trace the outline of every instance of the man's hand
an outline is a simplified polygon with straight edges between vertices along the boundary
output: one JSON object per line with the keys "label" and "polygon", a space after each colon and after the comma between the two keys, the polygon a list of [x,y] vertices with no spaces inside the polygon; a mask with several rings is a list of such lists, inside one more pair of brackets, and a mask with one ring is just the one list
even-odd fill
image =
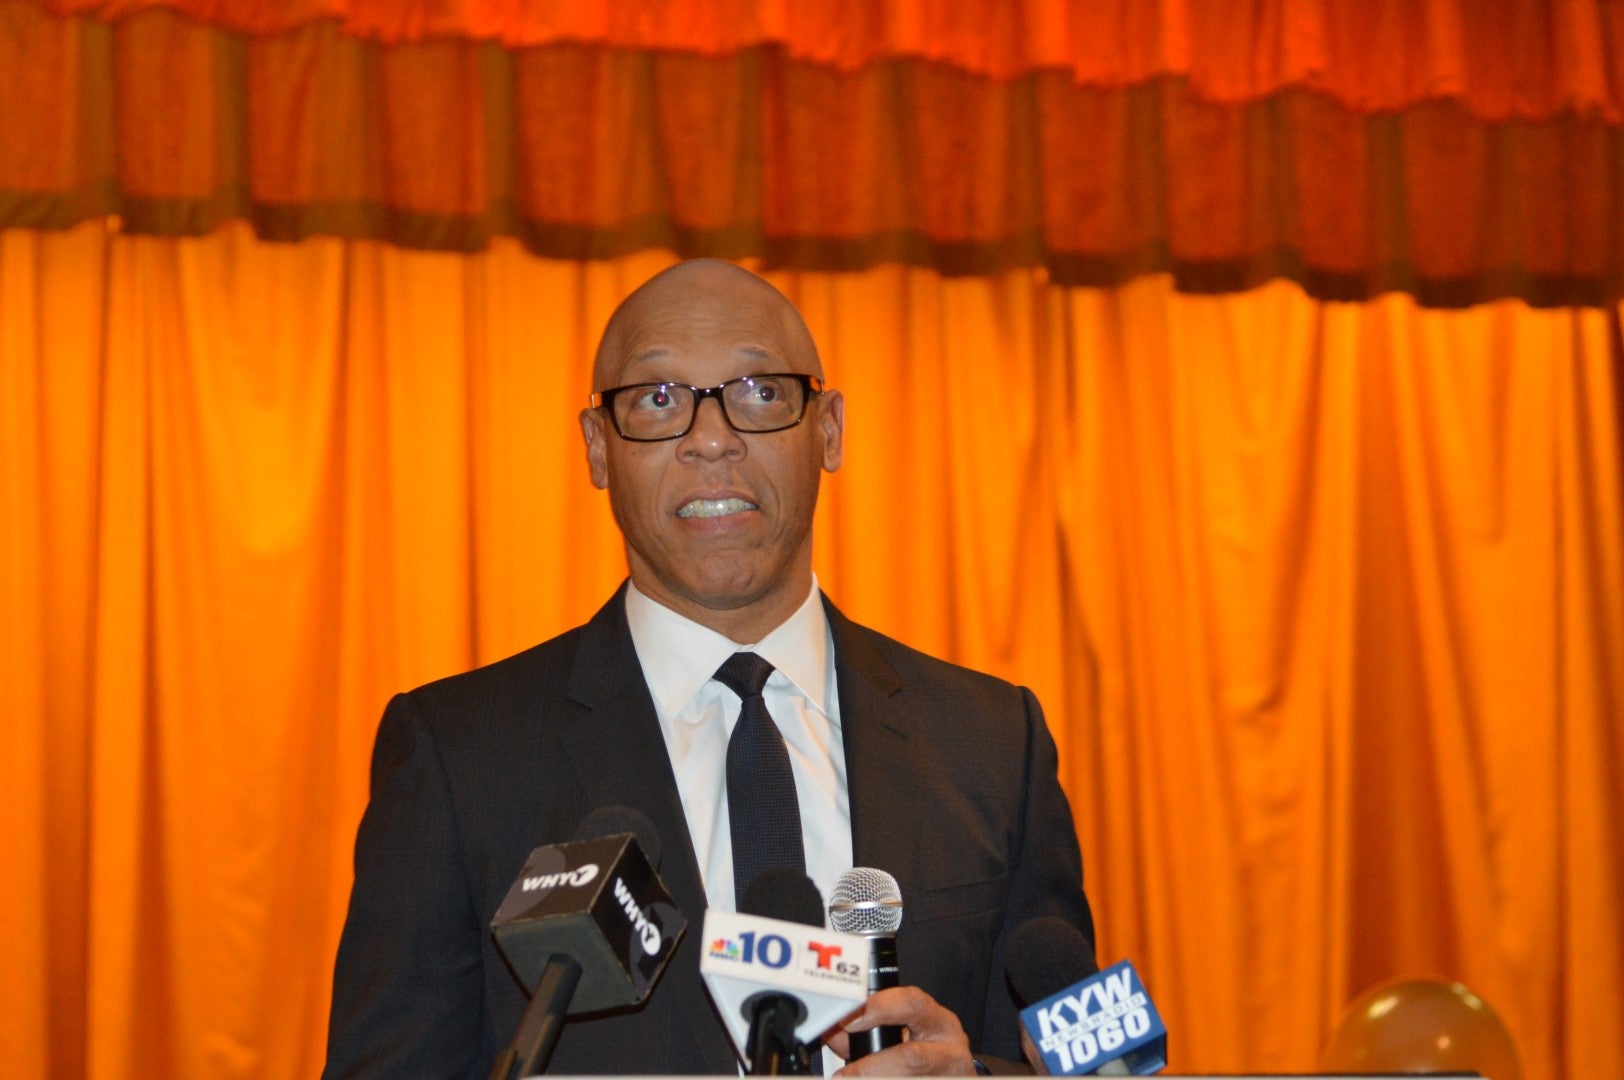
{"label": "man's hand", "polygon": [[1024,1022],[1020,1027],[1020,1041],[1023,1057],[1037,1075],[1048,1075],[1048,1070],[1041,1053],[1032,1040]]}
{"label": "man's hand", "polygon": [[[841,1028],[825,1039],[827,1045],[849,1063],[834,1075],[846,1077],[892,1075],[975,1075],[975,1070],[968,1040],[957,1017],[918,987],[907,986],[884,989],[868,997],[862,1009],[842,1023]],[[887,1025],[904,1028],[903,1043],[850,1062],[850,1042],[847,1032],[860,1032]]]}

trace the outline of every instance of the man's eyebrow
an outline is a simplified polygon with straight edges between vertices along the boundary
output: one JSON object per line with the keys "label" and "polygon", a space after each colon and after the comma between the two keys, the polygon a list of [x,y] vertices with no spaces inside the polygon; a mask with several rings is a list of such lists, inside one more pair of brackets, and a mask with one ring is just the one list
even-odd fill
{"label": "man's eyebrow", "polygon": [[[648,363],[666,358],[671,355],[670,350],[663,346],[656,346],[632,355],[623,367],[628,370]],[[779,354],[760,346],[754,345],[741,345],[735,349],[735,354],[741,357],[764,363],[777,363]]]}
{"label": "man's eyebrow", "polygon": [[632,356],[626,366],[638,365],[648,361],[662,358],[669,354],[666,348],[657,346]]}

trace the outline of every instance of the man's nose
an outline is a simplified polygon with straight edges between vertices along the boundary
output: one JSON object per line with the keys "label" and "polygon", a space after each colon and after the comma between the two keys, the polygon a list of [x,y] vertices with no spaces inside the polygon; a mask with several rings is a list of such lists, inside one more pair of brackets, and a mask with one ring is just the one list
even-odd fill
{"label": "man's nose", "polygon": [[720,401],[713,397],[699,400],[691,428],[681,441],[681,454],[693,454],[706,459],[718,458],[730,455],[743,455],[744,445],[742,438],[728,423]]}

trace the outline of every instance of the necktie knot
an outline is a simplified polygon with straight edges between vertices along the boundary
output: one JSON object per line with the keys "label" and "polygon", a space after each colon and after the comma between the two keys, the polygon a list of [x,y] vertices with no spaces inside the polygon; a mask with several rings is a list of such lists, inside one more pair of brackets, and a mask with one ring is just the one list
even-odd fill
{"label": "necktie knot", "polygon": [[715,673],[714,678],[730,688],[742,699],[761,695],[775,666],[754,652],[736,652],[727,659]]}

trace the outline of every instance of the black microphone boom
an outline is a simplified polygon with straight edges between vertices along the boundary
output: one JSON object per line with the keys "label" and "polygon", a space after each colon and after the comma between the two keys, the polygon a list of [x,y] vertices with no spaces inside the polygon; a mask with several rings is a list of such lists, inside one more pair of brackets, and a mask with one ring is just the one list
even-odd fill
{"label": "black microphone boom", "polygon": [[556,1042],[582,971],[580,964],[568,954],[555,954],[548,959],[510,1046],[496,1059],[488,1080],[504,1080],[528,1078],[538,1075]]}

